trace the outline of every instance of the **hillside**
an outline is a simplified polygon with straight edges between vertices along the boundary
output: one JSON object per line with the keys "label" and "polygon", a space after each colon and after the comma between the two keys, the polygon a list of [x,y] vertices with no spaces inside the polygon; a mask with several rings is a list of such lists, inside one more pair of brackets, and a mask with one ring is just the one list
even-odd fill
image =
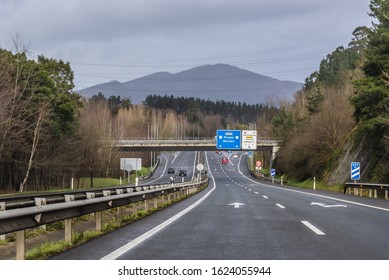
{"label": "hillside", "polygon": [[90,97],[101,92],[106,96],[117,95],[130,98],[133,104],[140,104],[149,94],[164,95],[168,94],[179,97],[192,97],[215,101],[222,100],[236,102],[245,102],[249,104],[261,104],[271,100],[275,102],[286,100],[292,100],[294,93],[303,86],[299,83],[279,80],[252,72],[233,66],[225,64],[218,64],[214,65],[206,65],[197,67],[174,74],[166,72],[160,72],[122,83],[115,81],[97,85],[78,91],[83,96]]}

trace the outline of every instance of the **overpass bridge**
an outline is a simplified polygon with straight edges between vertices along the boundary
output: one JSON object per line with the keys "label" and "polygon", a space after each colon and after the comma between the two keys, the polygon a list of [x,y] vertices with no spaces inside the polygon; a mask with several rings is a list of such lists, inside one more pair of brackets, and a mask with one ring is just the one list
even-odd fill
{"label": "overpass bridge", "polygon": [[[158,140],[154,139],[152,140],[116,140],[112,142],[112,146],[117,148],[121,151],[189,151],[213,151],[220,150],[216,148],[216,143],[215,139],[193,140],[179,140],[175,139],[163,140]],[[280,140],[257,139],[257,151],[265,151],[270,153],[270,165],[271,167],[277,152],[280,147]],[[246,151],[241,149],[238,151]]]}
{"label": "overpass bridge", "polygon": [[[113,147],[117,147],[122,151],[214,151],[218,150],[216,147],[216,142],[214,139],[200,140],[182,140],[172,139],[170,140],[116,140],[112,142]],[[257,139],[257,151],[264,151],[275,152],[279,149],[280,143],[278,140],[273,140]]]}

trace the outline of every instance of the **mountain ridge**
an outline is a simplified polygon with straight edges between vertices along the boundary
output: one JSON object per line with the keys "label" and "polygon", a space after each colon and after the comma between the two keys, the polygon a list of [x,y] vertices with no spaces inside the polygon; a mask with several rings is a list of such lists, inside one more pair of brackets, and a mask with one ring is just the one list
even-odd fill
{"label": "mountain ridge", "polygon": [[302,84],[290,81],[281,81],[277,79],[259,74],[234,66],[226,64],[219,64],[211,65],[210,64],[199,66],[173,74],[168,72],[158,72],[125,82],[113,81],[100,84],[78,91],[79,94],[85,97],[89,97],[96,95],[100,92],[107,97],[113,95],[129,98],[133,104],[139,104],[143,102],[147,95],[172,95],[176,97],[191,97],[214,101],[221,100],[236,102],[244,102],[248,104],[262,104],[270,101],[289,101],[293,99],[294,93],[302,87]]}

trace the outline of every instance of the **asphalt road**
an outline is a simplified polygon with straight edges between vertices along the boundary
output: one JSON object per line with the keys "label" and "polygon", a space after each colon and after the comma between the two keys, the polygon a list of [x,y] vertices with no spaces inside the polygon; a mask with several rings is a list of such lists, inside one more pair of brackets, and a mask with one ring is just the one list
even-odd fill
{"label": "asphalt road", "polygon": [[[389,206],[387,201],[352,196],[319,191],[307,190],[257,181],[250,177],[245,166],[245,155],[231,159],[228,164],[221,164],[221,156],[207,151],[206,156],[210,181],[209,187],[201,193],[112,233],[98,238],[84,245],[53,257],[53,259],[129,259],[160,260],[167,259],[234,260],[257,259],[281,260],[288,259],[303,260],[318,259],[322,260],[363,259],[389,259]],[[185,167],[193,174],[195,160],[194,153],[181,153],[175,156],[167,156],[166,166]]]}

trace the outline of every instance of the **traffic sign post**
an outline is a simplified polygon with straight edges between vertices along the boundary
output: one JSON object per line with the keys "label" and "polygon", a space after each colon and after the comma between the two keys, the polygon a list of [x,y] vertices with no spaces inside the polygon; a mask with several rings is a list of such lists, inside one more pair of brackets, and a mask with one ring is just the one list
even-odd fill
{"label": "traffic sign post", "polygon": [[360,162],[351,162],[351,180],[358,181],[356,180],[360,180]]}
{"label": "traffic sign post", "polygon": [[276,170],[275,169],[271,169],[270,172],[270,174],[272,178],[272,183],[274,183],[274,179],[276,175]]}
{"label": "traffic sign post", "polygon": [[276,175],[276,170],[275,169],[271,169],[270,172],[271,177],[275,177]]}
{"label": "traffic sign post", "polygon": [[241,131],[239,130],[217,130],[216,141],[217,141],[216,146],[217,149],[230,150],[237,150],[241,149]]}

